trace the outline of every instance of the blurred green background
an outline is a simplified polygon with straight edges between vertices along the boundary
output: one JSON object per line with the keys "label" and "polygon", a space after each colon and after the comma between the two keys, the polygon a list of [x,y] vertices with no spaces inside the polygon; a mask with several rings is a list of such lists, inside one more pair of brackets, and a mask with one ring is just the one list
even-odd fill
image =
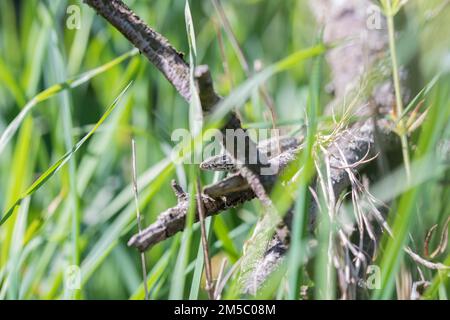
{"label": "blurred green background", "polygon": [[[81,80],[79,86],[57,93],[50,93],[47,100],[38,103],[20,124],[17,132],[0,153],[0,207],[2,216],[37,177],[44,172],[89,132],[125,86],[132,80],[132,84],[112,113],[95,133],[53,177],[23,202],[0,228],[0,299],[52,299],[71,298],[94,299],[123,299],[144,297],[138,252],[126,246],[128,240],[136,231],[136,216],[131,185],[131,137],[136,139],[141,208],[145,225],[154,221],[159,213],[174,205],[177,201],[170,188],[170,180],[174,178],[188,191],[191,165],[171,165],[168,156],[174,145],[169,136],[175,128],[189,128],[189,106],[158,71],[140,54],[115,60],[132,49],[130,43],[117,31],[81,1],[1,0],[0,5],[0,129],[2,133],[31,99],[45,89],[86,72],[90,79]],[[304,0],[223,0],[222,5],[252,73],[255,62],[267,66],[296,51],[313,45],[321,32]],[[435,107],[440,127],[430,133],[438,136],[430,144],[437,145],[440,136],[449,137],[449,124],[450,5],[436,11],[445,1],[409,1],[398,18],[398,49],[402,64],[414,57],[419,60],[412,78],[419,90],[440,71],[444,73],[425,104]],[[181,234],[157,245],[146,254],[151,298],[207,298],[196,264],[200,245],[200,230],[195,227],[187,257],[178,257],[186,251],[180,250]],[[225,97],[248,77],[211,1],[190,1],[197,45],[197,63],[209,65],[218,92]],[[224,257],[228,260],[227,270],[237,261],[258,217],[258,204],[254,201],[212,219],[210,240],[213,268],[216,274]],[[306,61],[271,79],[265,84],[276,109],[277,120],[288,133],[301,126],[308,94],[310,63]],[[127,4],[145,21],[188,56],[189,50],[185,22],[185,0],[127,0]],[[420,217],[409,229],[418,243],[422,243],[428,229],[437,222],[441,225],[450,214],[449,186],[433,180],[416,201]],[[271,127],[270,112],[256,89],[241,112],[245,126]],[[69,290],[64,285],[65,274],[69,265],[78,265],[81,271],[81,290]],[[67,26],[70,4],[80,8],[80,29],[72,29]],[[325,90],[330,71],[325,66],[321,102],[324,106],[332,97]],[[434,297],[447,297],[439,281]],[[202,173],[203,183],[210,183],[214,178],[212,173]],[[103,68],[94,76],[90,71],[112,61],[116,62]],[[177,261],[185,258],[187,269],[176,268]],[[231,285],[225,289],[225,296],[236,297]],[[412,140],[412,145],[421,139],[419,132]],[[436,273],[427,270],[426,275],[431,280]],[[285,297],[280,290],[277,297]]]}

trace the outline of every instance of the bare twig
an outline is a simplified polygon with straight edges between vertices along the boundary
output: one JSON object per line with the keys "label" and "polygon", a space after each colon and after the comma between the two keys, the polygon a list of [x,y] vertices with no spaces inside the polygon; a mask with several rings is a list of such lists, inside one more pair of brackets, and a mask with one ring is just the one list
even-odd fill
{"label": "bare twig", "polygon": [[[87,4],[93,8],[117,29],[155,65],[185,100],[189,102],[191,97],[189,77],[189,66],[183,59],[183,55],[179,52],[170,44],[166,38],[151,28],[129,8],[120,0],[84,0]],[[203,111],[207,113],[222,99],[214,90],[211,76],[207,66],[199,66],[195,74]],[[241,123],[236,114],[232,113],[224,126],[223,130],[230,129],[241,129]],[[258,174],[261,166],[259,161],[256,165],[249,166],[249,169]],[[255,147],[255,143],[249,139],[248,144],[249,148]],[[241,163],[249,163],[248,159],[238,159],[244,161]],[[259,155],[257,159],[263,159]]]}
{"label": "bare twig", "polygon": [[189,66],[183,59],[183,54],[179,52],[169,43],[167,39],[151,28],[120,0],[84,0],[87,4],[93,8],[118,30],[137,48],[143,53],[152,64],[156,66],[167,79],[177,90],[183,98],[189,101],[191,96],[189,78]]}
{"label": "bare twig", "polygon": [[441,236],[440,241],[436,249],[430,254],[429,251],[429,245],[435,230],[438,226],[437,224],[433,225],[427,233],[425,240],[424,246],[425,256],[427,257],[434,258],[438,255],[444,252],[446,249],[448,241],[448,227],[450,222],[450,218],[449,216],[444,224],[444,225]]}
{"label": "bare twig", "polygon": [[[189,203],[189,197],[174,180],[172,182],[172,187],[178,199],[177,205],[160,214],[157,220],[140,233],[133,236],[127,244],[133,246],[143,251],[183,230],[185,226],[185,221]],[[230,177],[216,183],[219,188],[213,188],[213,186],[204,189],[204,193],[198,195],[202,200],[205,211],[205,216],[211,216],[219,213],[231,207],[235,207],[244,202],[251,200],[255,198],[255,194],[245,179],[237,173]],[[277,157],[268,160],[274,166],[278,166],[280,171],[295,159],[296,149],[284,152]],[[262,182],[265,189],[271,189],[277,178],[276,174],[271,176],[264,176]],[[223,191],[217,193],[207,194],[207,189],[214,190],[219,189]],[[200,220],[197,212],[195,219],[196,222]],[[226,188],[230,184],[238,188]],[[223,182],[232,180],[226,184]]]}
{"label": "bare twig", "polygon": [[[186,195],[186,197],[178,200],[178,204],[160,214],[155,222],[149,226],[140,234],[136,234],[129,240],[128,245],[133,246],[142,251],[149,249],[154,245],[172,236],[178,232],[183,230],[185,226],[185,221],[189,203],[189,195]],[[205,210],[205,216],[211,216],[220,213],[228,208],[236,206],[255,197],[254,193],[250,190],[246,192],[242,192],[225,194],[223,198],[214,199],[207,195],[203,194],[197,195],[197,197],[201,197]],[[195,222],[199,221],[198,213],[196,213]],[[171,182],[176,185],[175,181]]]}

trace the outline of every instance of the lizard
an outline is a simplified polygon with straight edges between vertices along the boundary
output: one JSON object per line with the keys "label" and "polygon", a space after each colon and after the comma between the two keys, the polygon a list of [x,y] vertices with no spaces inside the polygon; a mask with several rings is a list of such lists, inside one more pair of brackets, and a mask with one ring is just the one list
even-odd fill
{"label": "lizard", "polygon": [[[258,150],[263,153],[270,159],[279,154],[277,151],[283,152],[296,147],[300,144],[300,139],[295,137],[287,136],[281,136],[279,139],[273,138],[261,141],[257,146]],[[233,172],[235,173],[237,169],[235,164],[232,158],[227,154],[219,154],[211,157],[207,159],[200,164],[200,168],[203,170],[220,171]]]}
{"label": "lizard", "polygon": [[[224,194],[247,191],[250,187],[247,181],[241,175],[236,165],[231,157],[225,153],[208,158],[199,165],[202,170],[223,171],[231,173],[227,178],[215,183],[204,187],[203,193],[213,198],[217,198]],[[286,151],[292,151],[295,149],[301,149],[303,140],[303,136],[297,137],[283,136],[278,139],[274,138],[263,140],[258,144],[258,150],[265,154],[269,160],[269,162],[285,164],[286,160],[284,158],[292,155],[296,152],[286,153]]]}

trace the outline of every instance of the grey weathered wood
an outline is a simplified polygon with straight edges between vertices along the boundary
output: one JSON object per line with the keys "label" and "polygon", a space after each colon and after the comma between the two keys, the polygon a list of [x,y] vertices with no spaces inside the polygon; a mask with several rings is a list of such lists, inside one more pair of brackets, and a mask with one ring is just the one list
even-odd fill
{"label": "grey weathered wood", "polygon": [[85,0],[83,1],[93,8],[97,13],[101,15],[130,41],[153,64],[167,79],[176,89],[185,100],[190,101],[189,65],[183,60],[183,55],[174,48],[166,38],[151,28],[138,16],[120,0]]}
{"label": "grey weathered wood", "polygon": [[[133,246],[142,251],[147,250],[156,244],[172,236],[176,233],[183,230],[185,226],[185,221],[189,206],[189,199],[190,195],[184,193],[180,193],[180,187],[173,180],[172,186],[178,198],[178,205],[168,209],[159,215],[156,221],[141,232],[135,235],[129,240],[128,245]],[[232,193],[224,194],[224,198],[214,199],[202,193],[201,197],[205,211],[205,217],[221,213],[228,208],[236,206],[255,197],[251,189],[244,192]],[[195,222],[199,221],[198,211],[196,213]]]}

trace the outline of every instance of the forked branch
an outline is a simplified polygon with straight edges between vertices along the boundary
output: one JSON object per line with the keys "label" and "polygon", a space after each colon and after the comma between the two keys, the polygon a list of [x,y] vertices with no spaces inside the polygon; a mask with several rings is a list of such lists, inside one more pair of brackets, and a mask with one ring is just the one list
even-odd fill
{"label": "forked branch", "polygon": [[119,31],[137,48],[145,55],[152,64],[156,66],[159,70],[176,89],[185,100],[190,101],[189,65],[183,60],[183,54],[177,51],[169,42],[166,38],[151,28],[138,16],[120,0],[85,0],[83,1],[93,8],[96,12],[102,16]]}

